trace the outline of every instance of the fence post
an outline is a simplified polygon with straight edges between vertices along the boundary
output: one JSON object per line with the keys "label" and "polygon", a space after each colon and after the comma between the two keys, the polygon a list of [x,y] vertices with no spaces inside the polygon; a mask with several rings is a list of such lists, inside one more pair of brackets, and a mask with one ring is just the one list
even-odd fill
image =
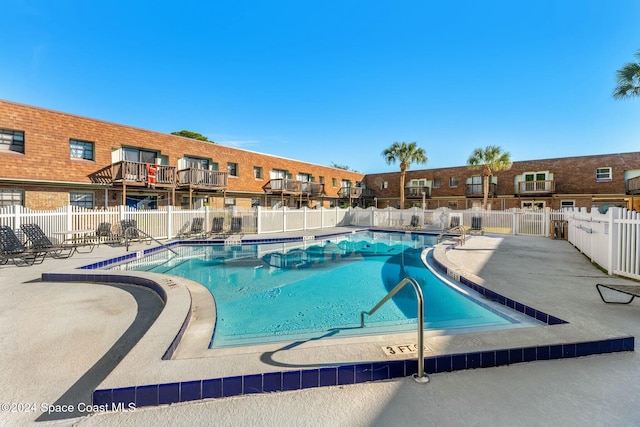
{"label": "fence post", "polygon": [[172,232],[173,228],[173,206],[168,204],[167,209],[167,228],[166,232],[167,238],[168,240],[173,238]]}
{"label": "fence post", "polygon": [[619,239],[620,223],[616,224],[615,220],[620,218],[620,212],[621,208],[613,207],[607,211],[607,222],[605,226],[608,226],[609,230],[608,243],[608,258],[606,267],[609,275],[613,275],[614,266],[617,267],[618,261]]}
{"label": "fence post", "polygon": [[320,228],[323,229],[325,228],[324,221],[325,214],[325,210],[324,206],[320,206],[320,216],[321,214]]}
{"label": "fence post", "polygon": [[284,206],[282,207],[283,213],[282,217],[283,219],[282,224],[283,228],[282,231],[285,232],[286,232],[286,206]]}
{"label": "fence post", "polygon": [[16,230],[20,229],[21,223],[21,210],[24,208],[20,205],[14,205],[14,212],[13,229]]}
{"label": "fence post", "polygon": [[256,221],[256,230],[257,234],[260,234],[261,233],[262,223],[262,210],[261,206],[257,206],[256,209],[256,216],[257,214]]}
{"label": "fence post", "polygon": [[512,234],[515,235],[517,234],[516,230],[518,221],[517,220],[518,211],[514,209],[512,212]]}
{"label": "fence post", "polygon": [[71,205],[66,205],[65,208],[66,226],[66,230],[72,230],[73,228],[73,217],[72,219],[73,206]]}
{"label": "fence post", "polygon": [[305,206],[302,207],[303,215],[303,230],[307,230],[307,216],[308,212],[307,211],[307,207]]}

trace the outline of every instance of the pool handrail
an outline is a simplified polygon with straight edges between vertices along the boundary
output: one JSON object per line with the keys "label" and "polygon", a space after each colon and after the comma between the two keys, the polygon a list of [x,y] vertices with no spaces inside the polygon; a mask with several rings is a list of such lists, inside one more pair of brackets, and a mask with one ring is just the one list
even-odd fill
{"label": "pool handrail", "polygon": [[127,252],[129,249],[131,237],[128,237],[128,231],[132,231],[140,233],[159,244],[162,247],[169,251],[170,251],[176,255],[180,255],[176,251],[159,241],[157,239],[135,226],[128,226],[123,232]]}
{"label": "pool handrail", "polygon": [[424,300],[422,291],[420,286],[416,280],[407,276],[401,281],[381,300],[370,310],[368,312],[364,311],[361,312],[361,328],[365,327],[364,318],[365,314],[370,316],[373,314],[383,305],[404,287],[405,285],[410,284],[413,286],[417,298],[418,336],[417,348],[418,358],[418,372],[412,376],[416,382],[423,383],[429,382],[429,377],[424,371]]}

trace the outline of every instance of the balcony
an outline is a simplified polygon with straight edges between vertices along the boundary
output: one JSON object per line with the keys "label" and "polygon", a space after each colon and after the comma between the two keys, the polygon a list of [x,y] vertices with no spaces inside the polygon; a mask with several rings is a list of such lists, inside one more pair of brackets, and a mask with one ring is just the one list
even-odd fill
{"label": "balcony", "polygon": [[222,190],[227,188],[228,182],[228,172],[211,171],[211,170],[195,168],[189,168],[178,171],[178,177],[179,187],[183,188],[203,190]]}
{"label": "balcony", "polygon": [[338,197],[346,199],[355,199],[363,197],[364,198],[373,198],[373,190],[359,187],[341,187],[338,192]]}
{"label": "balcony", "polygon": [[627,194],[631,195],[635,195],[640,194],[640,176],[638,177],[631,178],[627,180]]}
{"label": "balcony", "polygon": [[[482,183],[478,184],[466,184],[466,191],[465,193],[466,197],[484,197],[484,193],[483,184]],[[497,193],[497,183],[489,183],[489,189],[488,193],[489,197],[495,197]]]}
{"label": "balcony", "polygon": [[[148,182],[147,164],[138,162],[128,161],[121,161],[111,165],[111,180],[113,184],[119,184],[129,186],[147,186]],[[177,182],[176,167],[170,166],[156,165],[157,167],[155,188],[171,188],[176,186]]]}
{"label": "balcony", "polygon": [[277,179],[272,179],[262,187],[264,191],[273,194],[289,194],[310,196],[312,197],[319,196],[324,194],[324,184],[322,184],[311,182],[294,180],[292,179],[279,178]]}
{"label": "balcony", "polygon": [[538,180],[536,181],[521,181],[517,183],[518,194],[523,195],[539,195],[550,194],[555,193],[555,180]]}
{"label": "balcony", "polygon": [[425,198],[431,198],[431,188],[427,186],[406,186],[405,189],[405,197],[408,199],[422,199],[424,193]]}

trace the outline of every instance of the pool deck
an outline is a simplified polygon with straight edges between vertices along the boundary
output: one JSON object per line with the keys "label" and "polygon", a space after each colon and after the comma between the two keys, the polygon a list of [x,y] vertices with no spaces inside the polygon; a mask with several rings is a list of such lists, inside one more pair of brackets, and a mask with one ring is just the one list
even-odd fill
{"label": "pool deck", "polygon": [[[42,405],[63,401],[76,402],[88,399],[87,388],[163,383],[282,370],[340,362],[383,359],[382,346],[415,341],[415,333],[392,336],[309,341],[284,349],[282,344],[224,351],[202,349],[201,342],[208,332],[207,328],[186,333],[172,360],[160,359],[190,309],[184,303],[192,297],[198,313],[193,319],[211,317],[210,307],[193,295],[199,292],[189,283],[165,284],[172,294],[161,314],[151,292],[135,293],[125,286],[108,286],[92,283],[39,282],[42,273],[62,272],[100,260],[126,254],[123,247],[100,246],[92,254],[77,254],[67,260],[45,260],[44,264],[28,267],[0,266],[0,364],[0,403],[34,403],[19,413],[4,411],[0,416],[0,423],[25,424],[40,418],[38,425],[282,425],[356,425],[360,426],[409,425],[640,425],[640,409],[635,401],[640,392],[640,356],[630,351],[566,359],[548,360],[435,374],[427,385],[418,384],[408,377],[371,383],[242,396],[138,409],[132,412],[100,413],[80,418],[50,417],[41,414]],[[560,325],[450,335],[426,334],[425,341],[428,351],[424,356],[636,336],[640,333],[640,301],[625,305],[604,305],[594,285],[598,283],[635,284],[631,281],[603,274],[566,241],[520,236],[487,235],[470,238],[464,246],[447,251],[441,246],[433,256],[452,270],[502,295],[570,322]],[[112,363],[102,357],[115,349],[127,349],[120,363]],[[151,327],[143,319],[158,317]],[[133,251],[149,248],[142,244]]]}

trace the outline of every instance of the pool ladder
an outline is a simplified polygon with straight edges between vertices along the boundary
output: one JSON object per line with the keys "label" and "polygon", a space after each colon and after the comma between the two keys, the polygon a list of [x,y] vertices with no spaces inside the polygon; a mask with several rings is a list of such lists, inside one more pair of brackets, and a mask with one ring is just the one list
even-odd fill
{"label": "pool ladder", "polygon": [[459,241],[461,246],[464,245],[466,238],[466,228],[463,226],[457,226],[448,229],[444,231],[439,235],[437,237],[437,243],[441,243],[444,239],[447,234],[453,234],[457,232],[459,235],[459,237],[453,237],[453,239]]}
{"label": "pool ladder", "polygon": [[128,227],[123,231],[126,248],[128,252],[131,240],[134,240],[138,237],[134,237],[133,231],[136,231],[141,234],[157,243],[162,247],[170,251],[176,255],[180,255],[176,251],[166,245],[162,243],[152,236],[136,227]]}
{"label": "pool ladder", "polygon": [[412,376],[417,383],[425,383],[429,382],[429,377],[424,371],[424,303],[423,294],[420,286],[415,279],[407,277],[400,282],[379,302],[368,312],[362,311],[361,314],[361,327],[365,328],[365,315],[372,315],[390,299],[402,289],[405,285],[410,284],[413,286],[417,299],[417,316],[418,330],[417,332],[418,372]]}

